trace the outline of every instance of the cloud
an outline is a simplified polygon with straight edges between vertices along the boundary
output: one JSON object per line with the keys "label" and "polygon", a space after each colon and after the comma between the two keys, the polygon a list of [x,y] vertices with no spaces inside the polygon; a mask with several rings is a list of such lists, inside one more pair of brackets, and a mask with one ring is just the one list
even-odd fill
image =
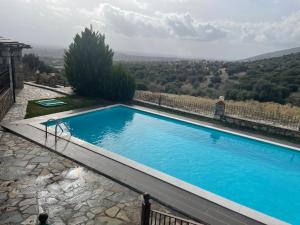
{"label": "cloud", "polygon": [[[82,24],[76,24],[77,27],[85,26],[91,23],[97,25],[106,33],[115,33],[130,37],[139,37],[182,40],[208,42],[221,40],[231,42],[267,44],[286,46],[299,45],[300,35],[300,11],[293,13],[288,16],[277,19],[277,21],[257,22],[243,22],[230,20],[226,21],[216,21],[204,22],[188,13],[167,13],[163,12],[146,10],[150,3],[149,1],[137,0],[122,0],[122,4],[130,5],[130,9],[114,5],[108,1],[99,4],[91,9],[77,7],[73,8],[70,4],[69,0],[20,0],[32,4],[42,4],[45,8],[39,12],[46,14],[46,10],[56,16],[62,18],[73,18],[74,21],[82,21]],[[166,0],[171,3],[188,2],[191,0]],[[279,2],[279,0],[272,0],[274,4]],[[78,0],[73,0],[76,6]]]}
{"label": "cloud", "polygon": [[[106,34],[107,40],[115,49],[121,49],[148,52],[160,52],[187,55],[234,58],[238,56],[242,58],[252,54],[258,54],[264,52],[300,46],[300,0],[249,0],[245,1],[229,0],[131,0],[88,0],[89,4],[81,0],[9,0],[2,3],[3,7],[0,7],[0,24],[2,35],[27,42],[65,46],[72,41],[75,34],[80,32],[83,28],[92,24],[94,28]],[[5,20],[12,14],[16,15],[9,20]]]}
{"label": "cloud", "polygon": [[264,43],[271,42],[275,44],[287,45],[292,44],[300,44],[300,11],[299,11],[287,17],[281,18],[279,21],[275,22],[256,23],[251,23],[239,24],[239,31],[241,35],[242,40],[245,41],[251,42]]}
{"label": "cloud", "polygon": [[123,10],[119,8],[112,6],[109,4],[102,4],[98,9],[98,14],[100,15],[107,30],[111,30],[115,32],[120,33],[127,36],[135,36],[158,37],[163,38],[168,35],[166,27],[162,24],[160,19],[153,17],[130,11]]}
{"label": "cloud", "polygon": [[108,31],[113,31],[128,36],[146,37],[165,38],[172,38],[205,41],[211,41],[220,39],[226,36],[225,32],[213,24],[207,23],[199,23],[188,14],[183,14],[179,15],[173,14],[164,14],[157,11],[154,16],[150,16],[131,11],[127,11],[106,3],[107,4],[101,4],[94,12],[81,11],[86,15],[94,17],[94,21],[97,21],[102,24],[104,29]]}
{"label": "cloud", "polygon": [[170,14],[166,15],[163,21],[167,25],[169,32],[171,35],[181,39],[188,39],[202,41],[211,41],[221,39],[225,37],[226,35],[225,31],[214,24],[212,23],[202,23],[198,22],[194,19],[188,14],[179,15],[175,14]]}
{"label": "cloud", "polygon": [[98,5],[100,6],[93,11],[84,12],[89,15],[95,23],[101,24],[101,28],[108,32],[113,32],[130,37],[149,37],[199,41],[206,42],[220,40],[226,40],[232,42],[259,43],[271,43],[283,45],[299,44],[300,36],[300,11],[290,15],[290,16],[281,18],[275,22],[246,23],[230,21],[202,22],[194,18],[188,13],[181,14],[156,12],[152,15],[148,15],[119,8],[108,3]]}

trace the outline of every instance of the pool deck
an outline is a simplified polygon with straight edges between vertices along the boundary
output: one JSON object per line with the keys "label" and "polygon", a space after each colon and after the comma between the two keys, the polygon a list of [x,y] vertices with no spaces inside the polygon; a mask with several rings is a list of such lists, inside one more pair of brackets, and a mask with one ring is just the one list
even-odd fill
{"label": "pool deck", "polygon": [[[63,225],[67,224],[72,225],[80,224],[93,225],[135,225],[139,224],[140,218],[141,202],[139,193],[92,170],[84,166],[58,154],[22,137],[22,134],[26,134],[29,130],[25,130],[21,135],[16,135],[0,127],[0,225],[35,225],[38,213],[45,211],[49,214],[49,222],[53,225]],[[22,120],[25,115],[28,100],[47,98],[53,98],[63,96],[52,91],[26,85],[24,89],[17,92],[17,98],[15,103],[6,115],[2,122],[7,123]],[[153,208],[176,215],[182,216],[154,201]]]}
{"label": "pool deck", "polygon": [[[12,132],[17,134],[27,139],[56,153],[83,165],[86,165],[89,169],[93,170],[134,190],[137,192],[145,192],[149,193],[156,199],[166,205],[169,205],[182,213],[205,223],[212,224],[229,224],[233,225],[238,224],[286,224],[286,223],[250,210],[244,208],[220,198],[212,196],[207,200],[205,191],[202,196],[186,190],[180,187],[186,184],[175,179],[173,183],[159,178],[165,176],[161,174],[154,175],[153,171],[147,171],[147,168],[138,168],[140,165],[133,165],[117,159],[106,154],[99,154],[99,148],[79,141],[72,138],[61,138],[55,144],[54,137],[51,133],[46,140],[44,131],[38,126],[34,126],[38,122],[45,121],[53,116],[58,117],[67,116],[81,111],[76,110],[31,119],[18,121],[13,123],[5,123],[4,127]],[[289,145],[295,148],[299,148],[299,145],[281,141],[280,144],[285,145]],[[253,138],[264,138],[256,134]],[[186,118],[175,116],[176,118],[186,120]],[[210,124],[201,124],[207,126],[217,126]],[[199,123],[199,121],[189,120],[190,122]],[[173,114],[163,114],[174,117]],[[230,132],[237,132],[234,130],[226,130]],[[278,141],[270,138],[268,141]],[[224,129],[221,127],[214,127],[218,129]],[[242,133],[245,135],[251,135],[248,133]],[[220,206],[224,204],[229,207]]]}

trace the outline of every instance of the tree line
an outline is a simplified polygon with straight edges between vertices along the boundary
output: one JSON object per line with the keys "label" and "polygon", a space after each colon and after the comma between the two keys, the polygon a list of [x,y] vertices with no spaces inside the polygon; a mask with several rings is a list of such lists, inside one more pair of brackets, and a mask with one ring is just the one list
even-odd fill
{"label": "tree line", "polygon": [[295,105],[300,105],[300,53],[280,57],[248,62],[233,62],[211,61],[204,60],[192,61],[151,62],[122,62],[123,66],[134,75],[137,83],[137,89],[155,91],[176,94],[182,94],[215,98],[223,94],[227,99],[238,100],[255,100],[263,102],[291,103]]}

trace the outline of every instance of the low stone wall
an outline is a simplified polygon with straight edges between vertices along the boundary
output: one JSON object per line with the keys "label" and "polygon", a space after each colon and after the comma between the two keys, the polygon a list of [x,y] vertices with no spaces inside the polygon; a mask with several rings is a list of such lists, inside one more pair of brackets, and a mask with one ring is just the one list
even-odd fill
{"label": "low stone wall", "polygon": [[11,89],[8,89],[1,94],[0,95],[0,121],[1,121],[7,112],[13,104],[13,94]]}
{"label": "low stone wall", "polygon": [[254,121],[245,120],[245,119],[236,118],[228,116],[223,116],[220,120],[225,123],[230,124],[232,124],[239,127],[245,128],[249,128],[255,130],[262,131],[268,133],[273,134],[290,137],[296,138],[300,138],[300,131],[292,130],[285,128],[274,126],[266,124],[258,123]]}
{"label": "low stone wall", "polygon": [[39,74],[36,74],[35,77],[35,82],[38,84],[45,85],[51,87],[56,87],[57,85],[66,86],[67,86],[67,81],[62,74],[55,73],[45,74],[47,73],[43,73]]}

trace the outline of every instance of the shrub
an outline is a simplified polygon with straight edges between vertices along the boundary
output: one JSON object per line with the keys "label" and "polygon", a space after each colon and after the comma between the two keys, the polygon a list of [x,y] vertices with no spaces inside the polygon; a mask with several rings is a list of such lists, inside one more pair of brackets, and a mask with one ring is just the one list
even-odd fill
{"label": "shrub", "polygon": [[136,88],[137,90],[141,90],[145,91],[149,90],[148,86],[146,84],[142,83],[136,83]]}
{"label": "shrub", "polygon": [[38,71],[42,73],[44,72],[46,73],[50,73],[59,72],[55,68],[46,64],[45,63],[45,62],[40,60],[39,57],[32,53],[28,54],[25,54],[22,59],[22,62],[27,65],[28,65],[28,67],[31,71],[36,72],[36,70],[40,70]]}
{"label": "shrub", "polygon": [[221,77],[217,76],[212,76],[210,79],[211,83],[220,83],[222,81]]}
{"label": "shrub", "polygon": [[110,100],[126,101],[130,100],[133,98],[135,91],[135,81],[133,77],[119,64],[117,65],[113,65],[112,76],[110,82],[110,89],[107,98],[112,99]]}

